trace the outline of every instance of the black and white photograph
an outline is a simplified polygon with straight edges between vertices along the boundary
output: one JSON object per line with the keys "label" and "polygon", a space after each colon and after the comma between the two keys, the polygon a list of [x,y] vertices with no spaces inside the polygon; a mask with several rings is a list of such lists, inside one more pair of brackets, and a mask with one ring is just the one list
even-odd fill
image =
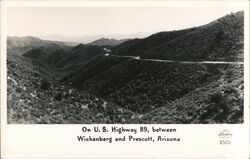
{"label": "black and white photograph", "polygon": [[101,158],[124,159],[134,158],[157,159],[203,158],[210,159],[224,158],[233,159],[245,159],[249,158],[249,35],[249,0],[234,1],[222,0],[207,1],[203,0],[157,0],[153,1],[149,0],[92,0],[0,0],[0,45],[1,79],[0,83],[1,123],[1,158],[7,159],[20,158],[34,159],[39,158],[92,158],[97,159]]}
{"label": "black and white photograph", "polygon": [[225,123],[234,124],[244,123],[244,77],[244,11],[239,8],[214,8],[211,13],[211,8],[178,7],[45,7],[9,7],[7,12],[7,124],[221,124]]}

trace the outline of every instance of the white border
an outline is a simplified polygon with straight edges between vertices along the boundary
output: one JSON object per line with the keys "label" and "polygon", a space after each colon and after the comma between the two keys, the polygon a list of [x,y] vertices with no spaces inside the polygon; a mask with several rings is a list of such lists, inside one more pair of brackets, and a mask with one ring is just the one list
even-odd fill
{"label": "white border", "polygon": [[[248,158],[249,156],[249,66],[249,1],[153,1],[77,1],[1,1],[1,144],[2,158],[92,158]],[[72,124],[68,125],[7,125],[6,122],[6,58],[6,8],[9,7],[95,7],[155,7],[159,6],[163,7],[172,6],[170,7],[181,6],[187,7],[190,6],[214,6],[240,5],[241,4],[245,6],[244,14],[245,20],[244,57],[245,61],[244,66],[244,96],[244,124],[190,124],[186,125],[182,124],[158,125],[156,127],[176,128],[177,132],[175,135],[181,138],[181,142],[160,144],[130,143],[129,142],[112,144],[80,143],[76,141],[76,135],[82,135],[81,128],[84,125],[76,125]],[[223,129],[228,129],[233,135],[231,145],[218,145],[219,138],[218,135]],[[138,127],[142,125],[122,125],[128,127]],[[88,125],[92,127],[96,125]]]}

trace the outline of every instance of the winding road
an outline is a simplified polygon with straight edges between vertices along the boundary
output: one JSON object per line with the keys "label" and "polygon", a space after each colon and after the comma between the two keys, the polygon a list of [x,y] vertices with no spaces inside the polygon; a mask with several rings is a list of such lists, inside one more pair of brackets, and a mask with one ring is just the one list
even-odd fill
{"label": "winding road", "polygon": [[171,63],[175,63],[190,64],[225,64],[240,65],[244,65],[244,62],[236,62],[220,61],[178,61],[168,60],[152,59],[141,59],[140,56],[123,56],[117,55],[105,54],[105,56],[117,57],[122,58],[129,58],[137,60],[146,61],[162,62]]}

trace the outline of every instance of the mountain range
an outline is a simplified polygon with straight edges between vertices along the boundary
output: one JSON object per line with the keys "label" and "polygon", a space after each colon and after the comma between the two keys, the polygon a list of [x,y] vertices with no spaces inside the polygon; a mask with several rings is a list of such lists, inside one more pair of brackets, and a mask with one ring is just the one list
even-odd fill
{"label": "mountain range", "polygon": [[20,37],[15,36],[11,37],[9,37],[11,36],[7,37],[7,52],[8,54],[12,54],[21,55],[28,51],[33,50],[31,49],[43,48],[52,51],[54,51],[61,48],[64,49],[70,48],[69,47],[69,43],[67,43],[56,41],[42,40],[38,38],[32,36]]}
{"label": "mountain range", "polygon": [[[51,107],[61,110],[42,122],[55,123],[60,115],[61,123],[71,121],[71,123],[157,123],[161,124],[170,123],[243,123],[243,94],[244,86],[243,73],[244,67],[240,64],[231,64],[178,63],[178,61],[186,61],[199,62],[204,61],[243,62],[244,18],[243,11],[230,14],[203,26],[174,31],[159,32],[144,38],[126,39],[121,41],[112,39],[100,39],[87,44],[79,44],[75,46],[70,46],[62,42],[47,41],[35,39],[18,42],[11,42],[19,40],[8,39],[8,77],[30,88],[28,94],[40,91],[39,101],[45,108],[47,103],[52,103]],[[14,96],[22,95],[22,91],[16,91],[12,80],[8,80],[13,88],[8,90],[10,95]],[[40,123],[40,117],[25,116],[21,119]],[[48,81],[49,88],[41,90],[42,81]],[[30,96],[25,94],[25,101],[36,102]],[[34,76],[34,71],[38,78],[28,81],[28,77]],[[159,60],[171,60],[176,61],[171,63],[156,61]],[[76,96],[70,96],[67,92],[72,89]],[[18,122],[16,118],[9,118],[10,121]],[[129,56],[140,56],[137,59]],[[94,115],[92,119],[87,113]],[[38,111],[43,108],[39,108],[33,111]],[[15,115],[17,108],[13,109]],[[70,108],[66,107],[70,102]],[[151,61],[143,60],[144,59],[151,59]],[[65,114],[61,118],[60,114]]]}
{"label": "mountain range", "polygon": [[96,40],[104,38],[107,39],[114,39],[119,40],[124,39],[139,38],[143,38],[151,34],[150,32],[139,32],[139,33],[121,34],[116,33],[112,34],[106,34],[108,35],[103,34],[89,35],[69,36],[66,36],[58,34],[42,36],[36,36],[39,38],[43,40],[58,41],[68,42],[72,42],[77,44],[81,43],[86,44]]}
{"label": "mountain range", "polygon": [[96,40],[89,43],[86,45],[90,45],[103,46],[115,46],[120,44],[126,41],[131,40],[129,39],[124,39],[118,40],[114,39],[103,38]]}

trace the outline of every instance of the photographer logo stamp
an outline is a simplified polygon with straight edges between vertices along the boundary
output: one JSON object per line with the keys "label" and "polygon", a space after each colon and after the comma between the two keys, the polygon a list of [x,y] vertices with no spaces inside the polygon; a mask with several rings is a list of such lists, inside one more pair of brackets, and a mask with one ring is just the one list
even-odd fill
{"label": "photographer logo stamp", "polygon": [[218,135],[220,139],[219,142],[220,145],[227,145],[231,144],[230,138],[231,139],[232,138],[232,134],[230,133],[231,132],[226,129],[225,129],[218,134]]}

